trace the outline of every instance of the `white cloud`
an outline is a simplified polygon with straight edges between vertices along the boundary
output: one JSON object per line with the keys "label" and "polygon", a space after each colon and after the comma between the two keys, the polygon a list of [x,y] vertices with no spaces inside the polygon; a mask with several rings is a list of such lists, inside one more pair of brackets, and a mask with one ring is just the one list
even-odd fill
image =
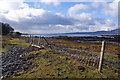
{"label": "white cloud", "polygon": [[56,13],[56,15],[63,17],[66,17],[64,15],[60,13]]}
{"label": "white cloud", "polygon": [[12,10],[7,13],[1,14],[4,16],[9,20],[16,21],[17,22],[21,20],[22,18],[25,19],[32,19],[32,17],[39,16],[45,13],[46,11],[42,9],[26,8],[22,9],[14,10]]}
{"label": "white cloud", "polygon": [[25,0],[19,0],[21,1],[15,0],[13,1],[15,2],[8,2],[8,0],[3,0],[1,1],[0,2],[0,12],[6,12],[11,10],[15,10],[25,8],[29,7],[27,6],[29,5],[22,2]]}
{"label": "white cloud", "polygon": [[118,17],[118,1],[120,0],[116,0],[111,3],[105,3],[105,2],[101,5],[103,5],[102,9],[102,13],[106,15],[106,16],[117,17]]}
{"label": "white cloud", "polygon": [[120,29],[120,2],[117,4],[119,4],[118,7],[118,14],[119,12],[118,17],[118,24]]}
{"label": "white cloud", "polygon": [[86,5],[82,4],[76,4],[76,5],[70,8],[69,8],[68,12],[69,16],[73,16],[79,11],[84,10],[88,10],[90,8]]}
{"label": "white cloud", "polygon": [[[62,30],[63,30],[64,33],[64,29],[61,29],[60,28],[60,27],[55,26],[59,24],[62,25],[70,25],[74,24],[74,19],[72,19],[68,17],[66,17],[60,13],[53,14],[49,11],[44,10],[42,9],[38,9],[26,7],[24,7],[24,8],[12,10],[7,11],[9,12],[4,12],[0,13],[0,14],[2,17],[2,22],[8,23],[17,31],[26,32],[30,33],[34,31],[36,31],[33,33],[55,33],[56,31],[57,29],[57,31],[61,30],[60,32],[62,32]],[[51,31],[48,30],[52,29],[51,30]]]}
{"label": "white cloud", "polygon": [[[47,11],[43,9],[30,8],[28,4],[24,3],[23,0],[22,1],[16,2],[2,2],[0,6],[0,14],[2,17],[2,21],[8,23],[15,28],[16,31],[31,33],[60,33],[73,32],[88,31],[105,30],[114,29],[115,27],[115,26],[114,22],[108,19],[101,18],[97,18],[95,15],[95,12],[89,12],[89,10],[92,6],[93,9],[93,7],[97,9],[100,5],[99,6],[95,6],[84,4],[77,4],[70,8],[69,7],[68,14],[67,16],[66,16],[60,13],[52,14],[52,12],[51,11]],[[106,6],[111,3],[106,3],[101,5],[105,6],[109,7],[107,8],[113,7],[116,8],[112,5],[113,6],[108,5],[110,6]],[[52,0],[48,0],[48,2],[44,0],[42,1],[47,4],[51,4],[51,1]],[[56,5],[60,4],[58,3],[52,2],[52,4]],[[107,15],[109,13],[103,13]],[[5,8],[2,7],[5,5]],[[105,9],[104,7],[102,10]],[[38,7],[40,7],[39,5]]]}
{"label": "white cloud", "polygon": [[41,2],[47,4],[48,5],[52,4],[56,6],[60,4],[61,3],[57,0],[41,0]]}
{"label": "white cloud", "polygon": [[[118,16],[116,15],[117,13],[116,7],[117,8],[116,2],[111,3],[101,2],[103,3],[99,2],[94,2],[89,5],[81,4],[74,5],[73,7],[69,8],[68,12],[69,16],[70,16],[80,21],[74,25],[74,26],[78,25],[79,27],[79,29],[83,29],[83,31],[88,29],[88,31],[96,31],[105,30],[109,30],[117,28],[117,24],[115,23],[118,23],[110,20],[111,19],[106,19],[103,17],[100,18],[95,16],[97,12],[94,11],[90,13],[89,10],[90,9],[96,8],[94,9],[98,10],[96,9],[100,8],[103,10],[101,11],[105,10],[107,10],[101,13],[103,13],[108,16],[111,16],[114,20],[114,16]],[[80,12],[82,13],[77,13]]]}
{"label": "white cloud", "polygon": [[[76,22],[76,24],[83,23],[81,24],[87,25],[85,24],[89,25],[93,25],[94,24],[93,20],[94,22],[93,18],[92,13],[88,13],[84,12],[84,10],[85,11],[89,10],[89,6],[84,4],[78,4],[74,5],[74,6],[69,8],[68,13],[69,16],[80,21]],[[80,12],[82,13],[80,13],[77,12]],[[83,12],[82,12],[81,11],[83,11]]]}
{"label": "white cloud", "polygon": [[[41,9],[30,8],[28,5],[28,4],[23,3],[23,0],[22,1],[8,2],[5,0],[1,3],[0,4],[1,4],[0,7],[1,12],[0,13],[1,16],[0,17],[2,17],[2,20],[0,21],[7,23],[8,23],[16,30],[14,31],[26,32],[30,33],[34,31],[34,33],[50,33],[50,31],[47,30],[52,29],[51,31],[51,33],[55,33],[54,32],[55,29],[56,31],[57,27],[53,27],[59,24],[64,25],[71,25],[75,22],[70,19],[71,18],[66,17],[60,13],[53,14],[49,11],[48,11]],[[7,7],[3,8],[4,4]],[[51,27],[48,25],[52,25]]]}

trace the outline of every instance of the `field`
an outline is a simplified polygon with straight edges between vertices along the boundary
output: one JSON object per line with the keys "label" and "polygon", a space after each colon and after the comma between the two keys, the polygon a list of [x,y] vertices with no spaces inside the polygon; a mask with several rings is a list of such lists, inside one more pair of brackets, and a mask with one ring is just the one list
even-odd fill
{"label": "field", "polygon": [[[31,62],[32,67],[29,68],[25,70],[26,69],[16,69],[13,74],[9,75],[9,77],[5,77],[5,79],[14,78],[67,78],[65,79],[70,78],[118,78],[118,73],[119,65],[118,67],[119,61],[118,56],[119,54],[118,49],[119,51],[119,46],[118,44],[106,43],[106,47],[105,49],[103,66],[102,71],[100,74],[98,71],[98,67],[100,55],[101,46],[101,42],[92,42],[88,43],[80,42],[75,42],[67,40],[61,40],[51,39],[47,39],[47,40],[51,45],[51,49],[47,46],[46,42],[42,39],[41,40],[41,45],[44,45],[44,48],[37,50],[36,49],[32,50],[32,48],[30,44],[28,43],[23,39],[14,38],[3,36],[2,45],[3,49],[2,50],[2,54],[9,54],[11,53],[7,53],[7,49],[11,46],[16,46],[25,48],[27,51],[25,53],[26,62]],[[30,48],[29,52],[27,49]],[[37,38],[36,41],[37,43]],[[19,74],[17,75],[14,74]]]}

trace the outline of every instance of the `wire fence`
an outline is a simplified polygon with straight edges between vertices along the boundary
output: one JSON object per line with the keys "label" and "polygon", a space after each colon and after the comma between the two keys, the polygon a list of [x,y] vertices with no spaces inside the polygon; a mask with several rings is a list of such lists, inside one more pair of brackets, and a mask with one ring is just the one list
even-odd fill
{"label": "wire fence", "polygon": [[[72,58],[73,59],[77,59],[75,60],[79,61],[80,64],[90,67],[93,67],[94,69],[98,69],[100,60],[100,56],[93,54],[89,52],[82,51],[82,52],[75,50],[71,50],[71,47],[67,46],[69,47],[60,46],[62,45],[57,45],[52,42],[48,42],[46,38],[45,40],[45,38],[40,36],[38,37],[33,36],[29,35],[30,36],[24,36],[23,39],[28,43],[32,44],[33,45],[40,46],[41,48],[45,47],[43,48],[49,48],[53,51],[57,51],[59,54],[63,54]],[[103,67],[103,68],[107,68],[106,65],[112,69],[115,69],[113,67],[117,68],[118,67],[118,63],[120,62],[115,61],[117,62],[111,62],[105,59],[104,58]],[[79,48],[78,50],[80,50]]]}

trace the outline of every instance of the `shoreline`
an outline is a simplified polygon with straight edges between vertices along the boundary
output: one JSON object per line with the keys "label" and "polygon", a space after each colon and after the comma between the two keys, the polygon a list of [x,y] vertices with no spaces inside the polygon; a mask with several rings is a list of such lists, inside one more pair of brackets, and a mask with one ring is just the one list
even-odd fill
{"label": "shoreline", "polygon": [[73,37],[75,36],[71,37],[67,36],[62,36],[50,37],[46,37],[46,39],[54,39],[58,40],[56,39],[64,40],[68,40],[76,42],[102,42],[103,40],[109,43],[119,44],[120,40],[120,35],[118,35],[118,36],[113,38],[112,36],[112,39],[110,35],[109,34],[110,37],[103,37],[105,36],[101,37],[93,36],[93,37],[91,36],[87,37],[89,36],[84,36],[76,37],[78,36]]}

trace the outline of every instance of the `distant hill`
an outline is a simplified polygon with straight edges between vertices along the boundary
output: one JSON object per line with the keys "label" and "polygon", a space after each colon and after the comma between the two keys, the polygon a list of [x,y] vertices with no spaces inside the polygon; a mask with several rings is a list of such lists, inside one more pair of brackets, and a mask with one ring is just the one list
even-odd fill
{"label": "distant hill", "polygon": [[[117,29],[109,31],[102,31],[90,32],[80,32],[68,33],[64,33],[67,34],[102,34],[100,35],[107,34],[111,34],[115,35],[119,34],[120,33],[120,28]],[[119,32],[119,33],[118,33],[118,32]]]}

